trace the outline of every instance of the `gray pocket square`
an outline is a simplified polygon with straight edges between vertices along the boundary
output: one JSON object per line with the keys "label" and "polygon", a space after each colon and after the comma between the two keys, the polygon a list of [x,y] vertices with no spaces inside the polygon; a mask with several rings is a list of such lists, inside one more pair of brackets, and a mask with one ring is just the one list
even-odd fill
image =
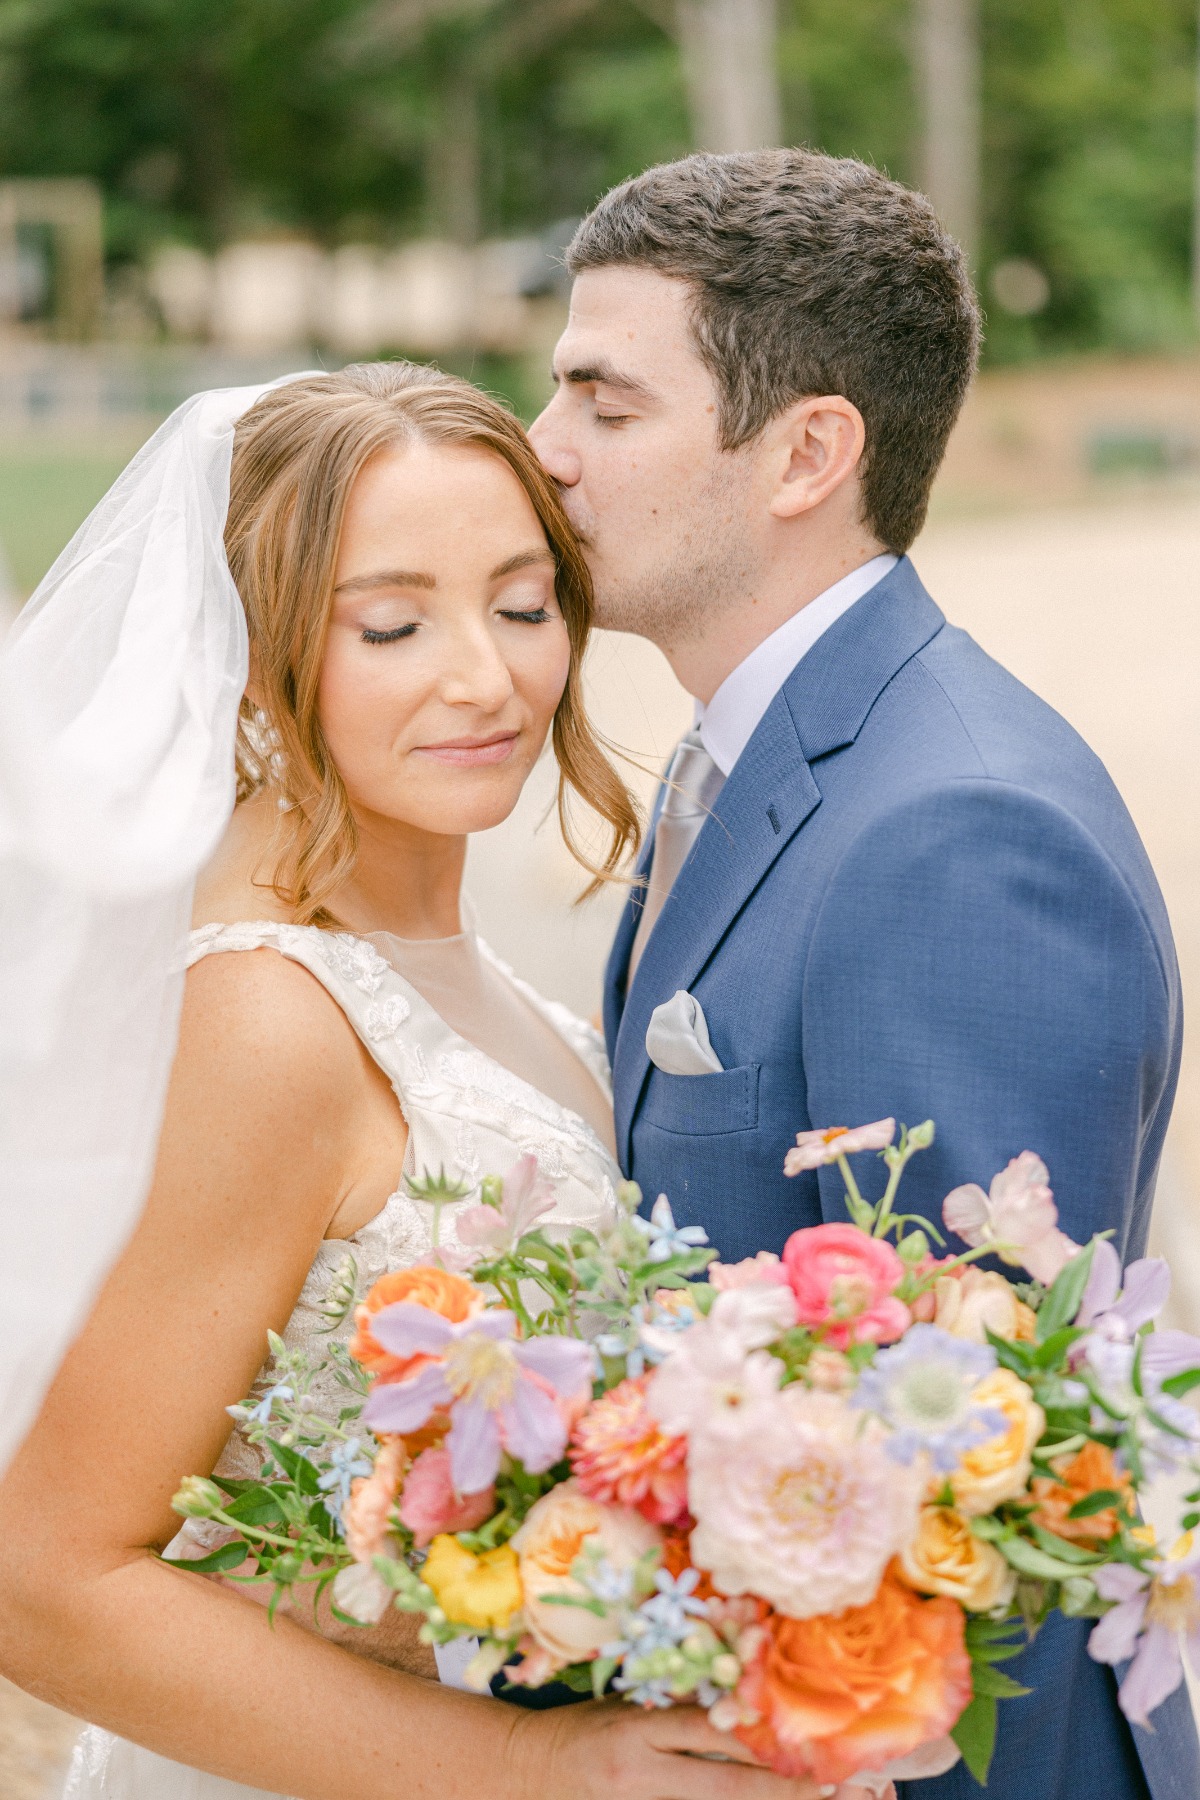
{"label": "gray pocket square", "polygon": [[659,1005],[653,1012],[646,1033],[646,1049],[651,1062],[666,1074],[691,1076],[722,1072],[723,1067],[712,1048],[703,1010],[695,997],[683,990],[678,990],[670,1000]]}

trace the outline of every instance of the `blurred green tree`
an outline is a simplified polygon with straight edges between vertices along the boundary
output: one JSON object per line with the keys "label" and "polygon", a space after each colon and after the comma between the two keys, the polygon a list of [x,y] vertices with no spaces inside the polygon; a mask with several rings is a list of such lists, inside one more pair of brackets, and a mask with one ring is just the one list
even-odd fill
{"label": "blurred green tree", "polygon": [[[93,174],[105,187],[112,255],[135,258],[164,236],[211,244],[244,233],[301,229],[327,242],[435,233],[460,239],[544,229],[578,214],[608,185],[650,162],[685,152],[693,138],[678,42],[678,0],[0,0],[0,173]],[[1195,332],[1188,299],[1195,120],[1196,0],[980,0],[983,59],[983,213],[977,265],[989,311],[989,355],[1002,359],[1066,347],[1169,348]],[[914,182],[921,168],[913,0],[779,0],[779,73],[785,138],[867,158]],[[1024,270],[1018,282],[991,281],[996,265]]]}

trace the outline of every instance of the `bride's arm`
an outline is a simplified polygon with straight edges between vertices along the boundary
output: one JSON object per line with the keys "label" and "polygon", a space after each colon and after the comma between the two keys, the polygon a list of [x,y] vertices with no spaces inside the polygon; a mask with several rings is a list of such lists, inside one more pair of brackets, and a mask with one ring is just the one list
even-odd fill
{"label": "bride's arm", "polygon": [[152,1195],[140,1227],[64,1366],[38,1422],[0,1490],[0,1668],[28,1690],[178,1761],[301,1800],[557,1800],[620,1792],[625,1800],[796,1800],[802,1789],[756,1769],[690,1760],[671,1750],[729,1748],[694,1711],[646,1719],[626,1707],[583,1707],[533,1715],[367,1662],[215,1584],[161,1563],[153,1554],[177,1529],[169,1500],[183,1474],[211,1469],[229,1428],[223,1407],[244,1395],[260,1363],[266,1326],[283,1327],[329,1220],[362,1201],[378,1159],[360,1049],[334,1004],[303,971],[266,951],[212,959],[189,976],[180,1041]]}

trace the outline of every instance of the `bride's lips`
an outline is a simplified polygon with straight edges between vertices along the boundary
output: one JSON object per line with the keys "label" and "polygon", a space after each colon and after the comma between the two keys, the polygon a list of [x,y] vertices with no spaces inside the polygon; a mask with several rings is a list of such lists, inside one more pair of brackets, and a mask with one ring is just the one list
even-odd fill
{"label": "bride's lips", "polygon": [[418,746],[414,752],[456,767],[486,766],[503,762],[509,755],[519,735],[516,730],[495,733],[479,738],[466,737]]}

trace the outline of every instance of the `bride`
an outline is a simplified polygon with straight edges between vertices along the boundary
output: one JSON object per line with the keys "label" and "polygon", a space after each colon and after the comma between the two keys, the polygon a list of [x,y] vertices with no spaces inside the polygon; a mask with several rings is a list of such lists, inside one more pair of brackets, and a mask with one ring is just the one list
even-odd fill
{"label": "bride", "polygon": [[[225,1412],[254,1382],[269,1327],[297,1346],[328,1323],[320,1306],[349,1253],[364,1284],[429,1254],[429,1217],[403,1178],[441,1169],[467,1186],[533,1152],[554,1188],[550,1225],[601,1224],[614,1204],[613,1139],[604,1051],[591,1030],[514,978],[477,937],[460,891],[468,834],[506,818],[550,734],[560,770],[560,818],[570,789],[607,822],[611,846],[592,876],[610,875],[637,837],[636,813],[584,717],[579,679],[591,608],[587,572],[553,487],[512,417],[465,383],[407,364],[295,378],[257,396],[204,396],[163,427],[52,574],[10,656],[10,736],[28,718],[26,813],[10,807],[13,927],[3,974],[32,1021],[39,996],[56,1053],[12,1057],[13,1168],[43,1170],[29,1213],[45,1203],[46,1332],[27,1329],[26,1370],[49,1364],[72,1325],[53,1275],[73,1270],[81,1325],[0,1490],[0,1667],[17,1683],[86,1720],[66,1790],[73,1800],[233,1800],[267,1792],[314,1800],[600,1800],[802,1800],[814,1790],[764,1771],[693,1708],[649,1715],[612,1702],[530,1712],[456,1690],[401,1614],[361,1633],[300,1615],[270,1619],[242,1590],[172,1565],[197,1552],[169,1505],[184,1473],[243,1470],[248,1452]],[[90,658],[90,754],[63,761],[69,731],[36,733],[36,692],[55,698]],[[138,1143],[154,1173],[144,1210],[101,1288],[100,1280],[138,1210]],[[215,827],[225,830],[195,885],[191,931],[179,907]],[[47,868],[44,905],[23,882],[30,866]],[[95,1170],[89,1194],[55,1170]]]}

